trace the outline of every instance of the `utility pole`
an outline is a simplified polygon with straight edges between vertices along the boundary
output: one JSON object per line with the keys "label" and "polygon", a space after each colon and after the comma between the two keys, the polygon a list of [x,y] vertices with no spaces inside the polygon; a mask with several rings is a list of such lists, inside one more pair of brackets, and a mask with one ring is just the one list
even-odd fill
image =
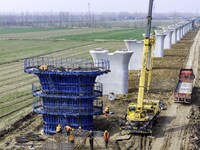
{"label": "utility pole", "polygon": [[88,2],[88,17],[89,27],[91,27],[91,17],[90,6],[90,2]]}
{"label": "utility pole", "polygon": [[198,12],[199,8],[198,6],[195,14],[195,17],[198,17]]}
{"label": "utility pole", "polygon": [[176,23],[176,19],[177,15],[176,17],[176,11],[175,11],[173,16],[174,24]]}

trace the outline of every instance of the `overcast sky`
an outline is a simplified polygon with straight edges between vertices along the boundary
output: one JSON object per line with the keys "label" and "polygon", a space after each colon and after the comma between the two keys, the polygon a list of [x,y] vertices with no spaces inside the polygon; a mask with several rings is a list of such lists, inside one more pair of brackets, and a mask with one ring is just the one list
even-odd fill
{"label": "overcast sky", "polygon": [[[87,12],[88,10],[88,2],[90,2],[91,11],[94,12],[118,12],[122,11],[135,12],[147,12],[147,9],[149,0],[0,0],[0,12],[4,11],[9,12],[20,12],[24,11],[35,12],[56,11],[56,12],[60,11],[77,12]],[[154,0],[155,6],[155,12],[189,12],[196,13],[198,9],[198,14],[200,11],[200,0]]]}

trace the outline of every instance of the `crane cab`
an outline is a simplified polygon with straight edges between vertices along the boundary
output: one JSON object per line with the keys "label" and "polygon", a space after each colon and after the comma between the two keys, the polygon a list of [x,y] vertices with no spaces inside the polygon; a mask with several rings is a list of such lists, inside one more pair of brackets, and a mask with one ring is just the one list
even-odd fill
{"label": "crane cab", "polygon": [[144,100],[143,103],[143,111],[137,110],[137,104],[132,102],[128,105],[126,118],[127,122],[127,126],[126,129],[129,129],[130,133],[134,133],[151,134],[152,132],[152,127],[154,123],[157,119],[158,118],[161,111],[163,107],[163,105],[162,101],[158,100]]}
{"label": "crane cab", "polygon": [[137,109],[137,104],[135,103],[131,103],[128,105],[127,116],[126,118],[128,122],[139,121],[144,121],[148,120],[148,116],[146,115],[146,111],[145,110],[141,112],[141,111]]}
{"label": "crane cab", "polygon": [[[148,117],[146,116],[150,115],[154,115],[160,113],[161,110],[163,106],[162,101],[158,100],[144,100],[143,103],[143,108],[144,106],[143,110],[144,110],[143,114],[140,115],[143,115],[139,118],[141,118],[140,121],[143,121],[148,120]],[[126,117],[127,121],[130,121],[139,120],[135,118],[137,118],[137,114],[138,114],[136,109],[137,105],[136,107],[137,104],[132,102],[132,103],[129,104],[127,110],[127,115]],[[147,114],[149,115],[146,115]]]}

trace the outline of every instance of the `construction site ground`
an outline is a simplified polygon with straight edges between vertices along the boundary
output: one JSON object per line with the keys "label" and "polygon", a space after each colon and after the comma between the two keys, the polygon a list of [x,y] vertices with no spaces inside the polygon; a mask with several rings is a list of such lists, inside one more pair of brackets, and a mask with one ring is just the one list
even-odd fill
{"label": "construction site ground", "polygon": [[[200,64],[199,60],[200,56],[199,54],[200,46],[200,31],[190,31],[176,44],[173,45],[171,49],[166,49],[164,58],[155,58],[150,92],[144,96],[147,99],[156,99],[163,100],[166,106],[166,110],[163,110],[157,123],[153,130],[153,134],[150,136],[143,136],[139,135],[125,136],[123,140],[124,132],[120,130],[120,123],[124,120],[127,106],[131,101],[136,101],[137,97],[139,79],[140,71],[129,71],[129,94],[125,95],[114,95],[116,96],[115,100],[111,101],[108,100],[107,96],[103,96],[104,106],[109,106],[112,114],[106,116],[102,115],[94,117],[94,129],[99,133],[95,136],[94,149],[105,149],[102,135],[104,130],[108,130],[110,132],[111,136],[108,149],[113,150],[177,150],[182,149],[186,150],[199,149],[200,147],[200,96],[200,81],[198,77],[199,71],[198,67]],[[4,134],[1,133],[2,137],[0,137],[0,149],[27,149],[32,143],[38,149],[48,140],[53,138],[45,135],[41,135],[42,123],[42,116],[32,113],[11,126],[10,130],[6,130]],[[173,91],[175,88],[178,81],[178,76],[180,68],[193,68],[196,76],[193,99],[192,104],[182,104],[173,102]],[[89,139],[86,143],[76,149],[89,149]],[[75,144],[79,144],[77,143],[75,138]],[[123,139],[120,140],[119,137]]]}

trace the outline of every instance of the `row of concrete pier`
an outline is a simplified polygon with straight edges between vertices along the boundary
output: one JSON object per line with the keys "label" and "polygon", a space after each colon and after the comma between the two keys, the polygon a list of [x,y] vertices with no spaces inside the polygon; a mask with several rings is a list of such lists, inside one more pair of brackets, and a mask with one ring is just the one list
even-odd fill
{"label": "row of concrete pier", "polygon": [[[124,40],[127,49],[125,50],[120,50],[116,51],[113,53],[109,53],[109,50],[105,49],[98,48],[90,51],[91,57],[92,55],[93,60],[102,59],[108,59],[110,62],[110,68],[111,72],[107,74],[105,74],[99,77],[97,77],[96,81],[102,83],[103,85],[103,95],[111,93],[118,94],[127,94],[128,92],[128,71],[131,70],[140,70],[142,65],[142,58],[143,46],[144,42],[143,41],[139,41],[134,39],[135,40]],[[176,44],[181,38],[191,30],[192,30],[195,23],[199,21],[199,17],[194,19],[186,20],[163,28],[159,30],[154,30],[155,34],[156,41],[155,48],[153,56],[159,58],[164,57],[164,49],[171,49],[172,45],[172,44]],[[143,36],[145,37],[145,33]]]}

